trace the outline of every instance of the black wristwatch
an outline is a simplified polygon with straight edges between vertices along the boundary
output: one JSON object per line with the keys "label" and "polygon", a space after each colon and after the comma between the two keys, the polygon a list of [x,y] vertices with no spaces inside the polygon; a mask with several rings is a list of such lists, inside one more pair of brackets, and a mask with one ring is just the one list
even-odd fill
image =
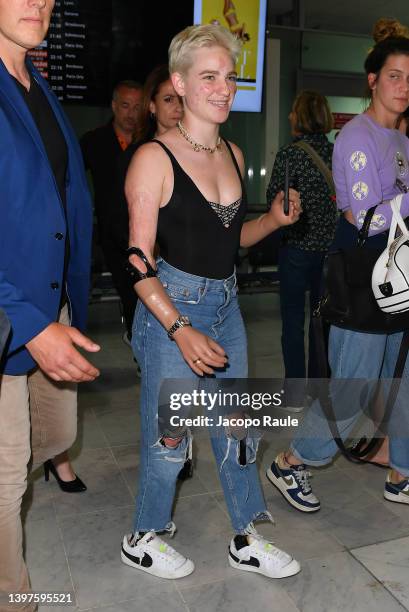
{"label": "black wristwatch", "polygon": [[180,328],[187,326],[191,326],[191,323],[189,319],[186,315],[180,315],[173,324],[167,331],[168,336],[170,340],[173,340],[173,336],[176,331]]}

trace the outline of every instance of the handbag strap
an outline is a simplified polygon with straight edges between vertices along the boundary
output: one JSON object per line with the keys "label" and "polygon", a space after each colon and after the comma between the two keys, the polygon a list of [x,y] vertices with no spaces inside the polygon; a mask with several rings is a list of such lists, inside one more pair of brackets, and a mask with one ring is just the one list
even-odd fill
{"label": "handbag strap", "polygon": [[313,162],[317,167],[323,176],[330,190],[331,194],[335,194],[335,186],[331,170],[330,169],[313,147],[303,140],[302,140],[295,143],[295,146],[305,151],[309,155]]}
{"label": "handbag strap", "polygon": [[[409,236],[409,232],[403,219],[400,212],[401,201],[403,196],[402,194],[398,194],[390,202],[393,214],[389,231],[388,246],[394,240],[398,224],[403,234]],[[377,206],[377,204],[367,210],[361,229],[358,232],[358,246],[363,246],[367,240],[371,222]]]}
{"label": "handbag strap", "polygon": [[362,226],[358,232],[358,246],[363,246],[368,238],[368,235],[373,216],[375,212],[377,205],[375,205],[367,210]]}
{"label": "handbag strap", "polygon": [[398,225],[398,221],[397,218],[394,213],[394,209],[392,205],[392,201],[391,200],[392,216],[389,232],[387,246],[389,250],[389,248],[395,239]]}
{"label": "handbag strap", "polygon": [[330,378],[330,372],[328,364],[327,347],[325,331],[324,327],[325,323],[318,309],[313,314],[312,321],[312,325],[314,337],[315,351],[316,356],[317,378],[322,379]]}
{"label": "handbag strap", "polygon": [[[315,164],[325,179],[330,190],[334,195],[336,192],[335,185],[331,171],[320,156],[313,147],[303,140],[301,140],[293,144],[307,153]],[[368,209],[362,226],[358,233],[358,246],[363,246],[367,240],[371,222],[377,205],[376,205]],[[395,232],[396,234],[396,227]]]}
{"label": "handbag strap", "polygon": [[[380,425],[388,421],[394,407],[400,386],[409,350],[409,330],[404,332],[399,351],[393,377],[387,399],[384,414],[381,422],[377,427],[372,439],[362,452],[363,456],[369,453],[378,445],[382,433]],[[317,392],[315,395],[319,400],[327,419],[330,431],[337,446],[341,453],[350,461],[356,463],[366,463],[366,461],[354,456],[350,452],[345,446],[338,429],[337,422],[332,403],[328,386],[326,392],[323,391],[323,385],[318,383]],[[328,365],[326,352],[324,331],[322,317],[317,313],[314,317],[313,322],[313,326],[315,337],[315,344],[317,352],[318,370],[318,375],[322,378],[327,378]]]}
{"label": "handbag strap", "polygon": [[405,223],[400,212],[402,197],[404,196],[401,194],[396,195],[390,202],[390,204],[392,209],[393,217],[391,222],[388,240],[388,247],[394,241],[396,234],[397,225],[399,227],[403,235],[409,237],[409,233]]}

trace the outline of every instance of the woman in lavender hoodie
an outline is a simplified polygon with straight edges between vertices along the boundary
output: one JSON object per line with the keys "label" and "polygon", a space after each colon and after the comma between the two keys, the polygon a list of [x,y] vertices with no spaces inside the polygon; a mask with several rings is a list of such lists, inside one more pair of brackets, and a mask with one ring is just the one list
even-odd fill
{"label": "woman in lavender hoodie", "polygon": [[[389,228],[392,215],[390,201],[402,190],[409,189],[409,140],[395,128],[398,117],[409,107],[409,39],[394,30],[371,50],[365,62],[370,101],[367,110],[350,121],[342,130],[336,141],[333,160],[333,170],[338,207],[343,213],[338,232],[338,241],[344,246],[355,244],[357,231],[362,225],[368,209],[376,205],[366,247],[386,245],[384,232]],[[359,394],[354,393],[354,382],[344,379],[362,379],[369,381],[392,377],[403,333],[384,334],[366,333],[331,326],[329,341],[329,359],[333,379],[341,379],[342,392],[332,396],[339,431],[343,438],[347,438],[360,413]],[[298,434],[287,451],[279,454],[267,471],[268,478],[292,506],[304,512],[314,512],[320,509],[320,502],[312,491],[306,466],[322,466],[330,463],[338,450],[320,405],[317,400],[311,407]],[[399,437],[390,430],[390,472],[385,483],[384,496],[387,500],[409,505],[409,423],[406,394],[401,390],[391,419],[399,420]],[[409,193],[404,193],[400,211],[404,218],[409,216]],[[403,383],[408,384],[408,371],[406,366]]]}

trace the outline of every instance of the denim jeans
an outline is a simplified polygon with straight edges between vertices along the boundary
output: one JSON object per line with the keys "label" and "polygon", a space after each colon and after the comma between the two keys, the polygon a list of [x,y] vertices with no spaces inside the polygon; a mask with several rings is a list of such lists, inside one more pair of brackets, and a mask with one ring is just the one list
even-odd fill
{"label": "denim jeans", "polygon": [[[289,246],[285,246],[280,249],[279,261],[280,281],[280,304],[282,323],[282,335],[281,339],[285,370],[286,384],[286,405],[302,405],[305,391],[304,379],[306,378],[304,337],[305,314],[305,294],[309,290],[310,313],[316,308],[320,295],[320,285],[325,252],[308,251]],[[316,378],[317,372],[314,339],[311,322],[309,328],[309,343],[308,378]]]}
{"label": "denim jeans", "polygon": [[[172,527],[171,514],[178,474],[184,463],[189,443],[189,435],[185,436],[176,448],[168,448],[162,445],[158,428],[158,400],[161,383],[165,379],[199,379],[186,363],[175,342],[170,341],[164,328],[143,304],[139,302],[135,314],[132,338],[132,346],[142,374],[140,407],[141,419],[141,447],[139,488],[137,493],[134,532],[163,531]],[[244,326],[238,304],[235,274],[226,280],[218,280],[203,278],[180,271],[160,259],[158,263],[158,275],[169,296],[181,314],[189,317],[194,327],[219,343],[228,355],[228,367],[215,372],[216,378],[247,378],[247,346]],[[257,446],[256,439],[246,438],[247,463],[243,467],[238,460],[238,442],[222,428],[217,428],[211,434],[211,443],[232,524],[236,533],[244,533],[255,519],[268,516],[255,462]]]}
{"label": "denim jeans", "polygon": [[[388,335],[357,332],[332,326],[330,330],[329,343],[329,360],[334,383],[331,387],[331,397],[340,435],[344,439],[348,436],[357,420],[362,414],[361,404],[362,396],[358,391],[361,382],[365,386],[365,378],[373,389],[378,378],[392,379],[403,333],[396,333]],[[329,464],[338,450],[330,431],[327,420],[318,401],[314,401],[302,424],[299,433],[292,443],[291,448],[294,455],[307,464],[317,466]],[[405,476],[409,476],[409,436],[407,400],[408,396],[408,362],[406,362],[399,393],[390,420],[390,465]],[[390,386],[386,383],[386,391]]]}

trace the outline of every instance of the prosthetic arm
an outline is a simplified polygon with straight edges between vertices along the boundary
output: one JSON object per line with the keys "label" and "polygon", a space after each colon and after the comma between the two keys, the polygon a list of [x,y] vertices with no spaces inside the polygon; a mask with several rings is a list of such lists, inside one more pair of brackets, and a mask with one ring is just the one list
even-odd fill
{"label": "prosthetic arm", "polygon": [[169,338],[173,341],[173,335],[179,328],[192,325],[186,316],[180,315],[172,303],[157,277],[157,273],[154,269],[141,249],[134,247],[128,247],[127,252],[128,256],[136,256],[144,265],[147,271],[143,272],[129,260],[125,268],[133,285],[139,297],[145,305],[159,321],[167,331]]}

